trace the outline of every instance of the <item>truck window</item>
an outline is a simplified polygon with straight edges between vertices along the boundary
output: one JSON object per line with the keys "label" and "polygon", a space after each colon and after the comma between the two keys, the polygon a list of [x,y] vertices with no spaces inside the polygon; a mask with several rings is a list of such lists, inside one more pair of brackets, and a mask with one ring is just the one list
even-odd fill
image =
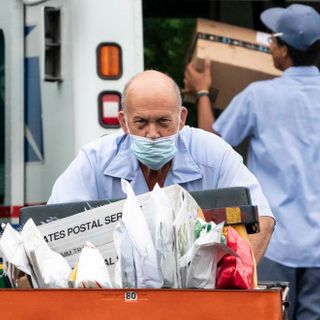
{"label": "truck window", "polygon": [[5,101],[4,97],[5,85],[5,75],[4,52],[5,54],[4,45],[5,45],[3,32],[4,31],[0,30],[0,204],[3,204],[4,198],[4,192],[5,172],[4,168],[5,156]]}

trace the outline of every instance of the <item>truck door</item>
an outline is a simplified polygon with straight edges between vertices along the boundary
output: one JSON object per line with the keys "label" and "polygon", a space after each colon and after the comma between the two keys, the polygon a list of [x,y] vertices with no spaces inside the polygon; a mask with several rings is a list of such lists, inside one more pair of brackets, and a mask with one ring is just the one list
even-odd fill
{"label": "truck door", "polygon": [[24,124],[23,99],[24,75],[23,59],[24,55],[23,36],[23,5],[21,1],[12,1],[0,0],[0,102],[0,221],[9,220],[13,223],[18,223],[19,208],[24,204]]}

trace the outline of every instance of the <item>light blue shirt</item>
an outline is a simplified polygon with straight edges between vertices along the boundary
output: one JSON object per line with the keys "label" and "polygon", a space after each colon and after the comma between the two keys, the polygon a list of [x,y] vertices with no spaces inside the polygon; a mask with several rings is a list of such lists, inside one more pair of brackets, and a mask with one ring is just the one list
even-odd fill
{"label": "light blue shirt", "polygon": [[[148,187],[137,160],[130,149],[130,137],[122,132],[115,134],[104,136],[82,148],[78,156],[58,179],[55,184],[48,203],[70,202],[88,200],[125,198],[121,185],[121,178],[130,181],[134,191],[138,195],[149,191]],[[184,127],[179,133],[177,144],[177,152],[172,161],[172,165],[165,180],[165,186],[178,184],[189,191],[211,189],[235,186],[241,186],[250,187],[252,203],[258,205],[258,210],[261,216],[272,216],[270,208],[255,177],[243,164],[242,159],[224,140],[217,136],[199,129]]]}
{"label": "light blue shirt", "polygon": [[282,76],[271,80],[256,82],[248,86],[245,90],[235,97],[213,126],[216,131],[220,133],[223,138],[232,145],[237,145],[246,137],[250,138],[248,157],[248,166],[258,179],[267,198],[277,221],[277,225],[266,253],[266,257],[287,266],[294,267],[320,267],[320,79],[319,70],[315,67],[291,67],[286,70]]}

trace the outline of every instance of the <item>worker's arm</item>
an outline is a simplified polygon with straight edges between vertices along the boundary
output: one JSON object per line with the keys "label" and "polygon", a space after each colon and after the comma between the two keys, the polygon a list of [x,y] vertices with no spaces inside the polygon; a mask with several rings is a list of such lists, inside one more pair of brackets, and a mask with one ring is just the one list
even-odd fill
{"label": "worker's arm", "polygon": [[263,216],[259,218],[260,230],[260,232],[255,234],[250,234],[248,235],[250,242],[252,246],[255,257],[257,263],[259,263],[265,252],[272,234],[275,224],[275,220],[271,217]]}
{"label": "worker's arm", "polygon": [[[211,71],[210,73],[211,64],[210,60],[205,60],[204,67],[204,71],[201,73],[196,70],[191,63],[187,66],[185,71],[184,78],[184,86],[185,84],[184,92],[197,93],[205,92],[209,93],[209,90],[212,82],[211,77]],[[212,127],[215,120],[214,114],[213,114],[210,100],[208,95],[202,95],[198,97],[197,102],[198,127],[210,132],[214,132],[213,127]]]}
{"label": "worker's arm", "polygon": [[215,120],[211,107],[211,103],[209,97],[207,96],[202,96],[198,99],[197,103],[197,107],[198,127],[200,128],[210,132],[215,132],[212,127]]}

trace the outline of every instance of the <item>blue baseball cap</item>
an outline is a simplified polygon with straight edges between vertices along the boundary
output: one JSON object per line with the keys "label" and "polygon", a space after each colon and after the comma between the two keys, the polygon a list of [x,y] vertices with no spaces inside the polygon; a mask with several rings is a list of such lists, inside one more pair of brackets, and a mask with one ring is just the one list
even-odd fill
{"label": "blue baseball cap", "polygon": [[279,38],[289,45],[301,51],[307,51],[310,46],[316,41],[320,39],[320,15],[316,10],[309,6],[300,4],[292,4],[285,9],[283,8],[271,8],[263,11],[260,17],[262,22],[275,33],[280,33]]}

